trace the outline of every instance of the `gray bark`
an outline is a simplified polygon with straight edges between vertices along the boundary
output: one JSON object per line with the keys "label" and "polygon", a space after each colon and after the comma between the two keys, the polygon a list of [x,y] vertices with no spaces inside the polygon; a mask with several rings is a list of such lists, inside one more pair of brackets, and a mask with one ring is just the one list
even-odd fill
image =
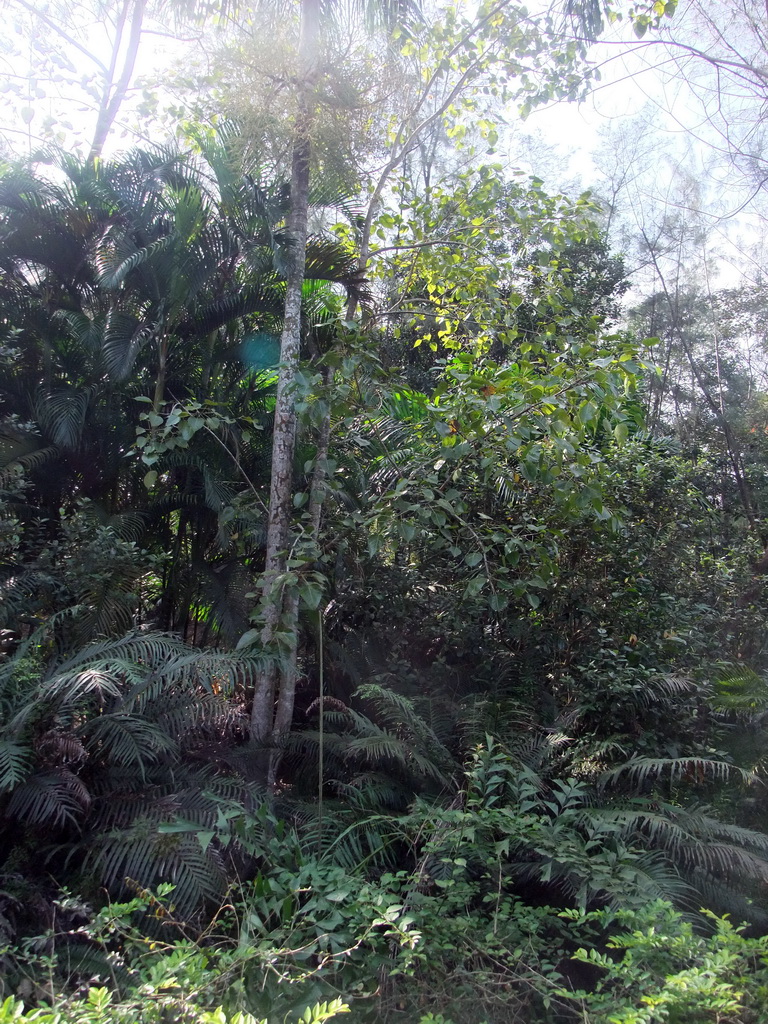
{"label": "gray bark", "polygon": [[125,0],[120,16],[110,64],[108,69],[94,135],[88,159],[94,161],[100,157],[108,135],[127,93],[134,71],[141,39],[146,0],[135,0],[130,19],[130,31],[128,44],[121,72],[116,84],[114,80],[124,27],[127,20],[131,0]]}
{"label": "gray bark", "polygon": [[[293,145],[291,184],[291,201],[288,228],[290,251],[286,284],[284,324],[281,340],[281,363],[278,382],[274,427],[269,511],[267,524],[266,555],[262,594],[264,621],[261,640],[266,652],[274,654],[274,636],[286,603],[277,588],[280,575],[286,571],[292,509],[292,480],[296,427],[294,386],[300,353],[302,292],[305,274],[312,127],[314,119],[312,81],[318,45],[320,0],[303,0],[299,52],[301,75],[299,100]],[[279,699],[281,725],[292,717],[296,678],[294,652],[289,650],[286,660],[286,671],[281,674],[277,657],[272,659],[257,681],[251,715],[251,734],[254,741],[266,743],[273,739],[276,695]],[[297,646],[296,617],[289,599],[289,645]]]}

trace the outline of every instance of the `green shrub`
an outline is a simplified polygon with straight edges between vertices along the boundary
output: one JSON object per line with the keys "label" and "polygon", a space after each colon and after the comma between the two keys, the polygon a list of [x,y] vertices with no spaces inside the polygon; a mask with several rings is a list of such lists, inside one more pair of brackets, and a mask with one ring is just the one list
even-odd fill
{"label": "green shrub", "polygon": [[640,910],[590,913],[565,912],[561,915],[578,927],[593,921],[607,932],[605,950],[581,947],[573,958],[598,969],[599,977],[592,991],[558,991],[559,996],[579,1003],[580,1020],[604,1024],[739,1024],[764,1024],[768,1005],[768,936],[746,937],[744,928],[735,927],[728,919],[702,910],[706,922],[700,919],[698,925],[709,923],[713,929],[707,934],[696,933],[693,923],[664,901],[657,901]]}
{"label": "green shrub", "polygon": [[[25,1010],[24,1004],[8,997],[0,1007],[0,1024],[135,1024],[150,1024],[172,1020],[186,1024],[268,1024],[265,1020],[259,1021],[250,1014],[238,1011],[228,1015],[220,1006],[212,1010],[201,1009],[186,1001],[143,986],[133,999],[115,1000],[108,988],[91,988],[85,997],[58,1002],[55,1007]],[[296,1024],[320,1024],[349,1009],[338,999],[308,1008],[298,1020]]]}

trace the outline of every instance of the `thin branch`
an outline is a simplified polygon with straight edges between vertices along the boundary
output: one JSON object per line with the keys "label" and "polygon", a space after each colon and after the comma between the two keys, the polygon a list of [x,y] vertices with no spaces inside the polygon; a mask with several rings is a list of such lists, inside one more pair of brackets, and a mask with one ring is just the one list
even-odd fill
{"label": "thin branch", "polygon": [[71,36],[59,25],[37,7],[23,0],[16,0],[14,1],[35,17],[39,18],[53,30],[58,35],[81,53],[88,59],[98,66],[98,67],[106,77],[108,73],[108,69],[93,53]]}

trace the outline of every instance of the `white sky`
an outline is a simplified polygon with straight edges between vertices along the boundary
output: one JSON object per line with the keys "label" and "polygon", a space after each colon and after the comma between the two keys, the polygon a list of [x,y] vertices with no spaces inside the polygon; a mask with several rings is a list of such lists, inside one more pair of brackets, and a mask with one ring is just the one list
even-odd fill
{"label": "white sky", "polygon": [[[705,207],[702,214],[711,229],[712,245],[721,248],[723,272],[729,281],[741,272],[756,276],[763,268],[746,253],[762,232],[762,222],[753,215],[754,204],[749,206],[737,217],[717,218],[738,208],[747,194],[736,186],[722,160],[719,167],[712,167],[712,151],[694,141],[706,132],[696,98],[688,88],[648,67],[663,56],[662,50],[635,44],[627,57],[627,44],[614,35],[593,50],[594,60],[602,65],[603,80],[583,104],[558,104],[533,112],[521,130],[539,137],[544,144],[530,161],[530,170],[543,177],[547,188],[599,187],[604,168],[611,163],[611,145],[616,145],[617,165],[620,159],[618,135],[614,143],[606,140],[627,125],[632,118],[656,122],[651,151],[639,154],[632,166],[634,179],[626,194],[626,205],[643,214],[665,201],[677,201],[683,168],[690,170],[700,185],[699,205]],[[153,47],[144,49],[138,75],[153,70],[174,47],[172,41],[149,37]],[[93,116],[74,106],[71,121],[86,145],[89,131],[79,126],[93,123]],[[525,165],[514,129],[506,158],[510,166]],[[687,11],[684,0],[672,23],[685,39]],[[48,100],[37,100],[33,130],[41,123]],[[74,79],[89,71],[84,58],[75,56]],[[123,148],[128,140],[117,131],[110,148]],[[98,55],[104,55],[104,42],[96,42]],[[55,87],[40,83],[52,93]],[[602,146],[602,158],[594,156]]]}
{"label": "white sky", "polygon": [[[725,116],[715,125],[707,115],[714,94],[710,82],[702,76],[704,62],[692,59],[687,63],[693,79],[685,82],[677,73],[679,60],[688,60],[685,54],[672,60],[659,45],[633,42],[630,33],[629,44],[611,36],[593,50],[594,59],[601,67],[602,81],[582,104],[557,104],[532,114],[526,127],[537,130],[558,155],[562,184],[577,175],[584,187],[598,187],[625,161],[629,169],[624,205],[638,225],[648,230],[665,207],[667,214],[698,219],[708,232],[708,271],[719,286],[733,286],[743,279],[754,283],[762,278],[764,263],[760,244],[764,234],[763,187],[755,187],[754,171],[743,160],[740,172],[728,160],[725,138],[732,126],[740,132],[765,116],[758,97],[750,94],[748,85],[724,83]],[[708,42],[696,34],[695,5],[683,2],[669,25],[680,40],[691,39],[705,50]],[[715,0],[709,10],[722,14],[726,44],[750,47],[738,37],[738,25],[724,17],[730,5]],[[630,130],[636,134],[634,160],[632,148],[620,138]],[[765,10],[756,12],[765,20]]]}

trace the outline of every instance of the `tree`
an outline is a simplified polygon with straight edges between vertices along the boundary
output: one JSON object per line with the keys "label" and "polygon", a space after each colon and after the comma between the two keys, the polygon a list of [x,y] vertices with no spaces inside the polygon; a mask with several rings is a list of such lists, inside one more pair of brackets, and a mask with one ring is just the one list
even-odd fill
{"label": "tree", "polygon": [[[757,0],[729,0],[713,5],[695,1],[685,4],[656,5],[661,13],[655,16],[650,5],[606,4],[607,18],[615,23],[611,39],[596,46],[593,54],[606,80],[606,97],[612,96],[611,80],[637,79],[639,94],[647,96],[647,104],[635,117],[638,127],[636,149],[644,150],[649,173],[642,176],[642,200],[630,200],[626,205],[649,206],[649,195],[662,204],[673,189],[676,193],[672,203],[682,202],[700,220],[722,233],[727,231],[730,251],[722,258],[743,269],[746,249],[755,251],[754,239],[745,245],[743,236],[751,234],[749,220],[754,215],[764,218],[766,76],[764,70],[766,6]],[[611,161],[625,144],[625,119],[611,131]],[[684,196],[677,186],[685,168],[698,187]],[[659,173],[660,158],[670,160],[669,173]],[[617,23],[624,20],[634,31],[621,34]],[[633,178],[639,177],[637,161],[626,169]],[[759,254],[753,266],[757,272],[762,262]],[[596,93],[594,103],[600,109],[600,98]]]}
{"label": "tree", "polygon": [[[320,44],[321,14],[319,0],[302,0],[297,48],[298,79],[291,151],[290,211],[287,224],[290,242],[286,276],[286,290],[274,427],[270,493],[263,589],[264,624],[261,639],[267,649],[272,646],[284,599],[288,602],[289,629],[292,634],[282,679],[276,693],[278,665],[275,661],[266,671],[256,690],[252,710],[252,733],[256,742],[279,741],[292,723],[295,688],[295,634],[296,598],[288,594],[285,599],[276,584],[279,576],[287,568],[293,489],[293,464],[296,430],[295,397],[294,391],[300,351],[301,329],[301,299],[305,277],[312,137],[317,105],[314,88]],[[397,0],[378,9],[378,14],[385,22],[410,11],[411,5]],[[274,775],[276,762],[273,756],[271,771]]]}
{"label": "tree", "polygon": [[[370,197],[358,231],[347,236],[358,250],[358,274],[361,279],[369,270],[372,236],[381,201],[395,171],[434,128],[446,119],[454,136],[461,134],[461,117],[473,109],[482,90],[502,98],[517,97],[526,110],[550,96],[575,96],[583,86],[582,47],[562,51],[552,38],[552,21],[545,16],[531,18],[509,0],[483,5],[471,19],[452,7],[431,24],[412,28],[403,47],[403,56],[415,59],[419,73],[405,111],[397,116],[396,126],[386,140],[387,162],[371,179]],[[281,345],[281,364],[275,423],[266,564],[262,596],[263,626],[261,640],[266,647],[272,647],[284,602],[287,627],[283,679],[277,684],[278,664],[266,674],[255,695],[252,719],[253,736],[259,741],[278,742],[291,725],[295,689],[296,595],[277,593],[276,583],[287,568],[292,497],[292,468],[296,426],[293,392],[299,348],[298,298],[303,280],[303,248],[307,233],[306,206],[309,189],[313,125],[318,107],[312,78],[320,39],[319,12],[313,1],[302,4],[298,48],[299,73],[291,147],[292,169],[290,226],[293,248],[286,280],[286,313]],[[345,317],[350,323],[358,311],[358,298],[351,294]],[[491,122],[483,122],[491,146],[495,132]],[[514,89],[509,83],[512,74],[517,80]]]}
{"label": "tree", "polygon": [[[106,4],[79,4],[61,0],[44,7],[24,0],[4,0],[3,7],[10,17],[12,27],[6,59],[11,69],[4,84],[6,95],[14,101],[7,108],[10,123],[4,124],[4,132],[24,138],[28,160],[33,157],[33,147],[51,143],[81,146],[91,161],[100,158],[109,135],[117,124],[134,139],[149,142],[139,125],[127,126],[126,113],[135,113],[136,69],[151,60],[155,65],[168,58],[155,41],[159,36],[170,51],[200,40],[204,26],[216,20],[226,25],[235,6],[227,0],[217,4],[192,0],[111,0]],[[93,115],[88,127],[72,113],[75,103],[81,104],[79,112]]]}

